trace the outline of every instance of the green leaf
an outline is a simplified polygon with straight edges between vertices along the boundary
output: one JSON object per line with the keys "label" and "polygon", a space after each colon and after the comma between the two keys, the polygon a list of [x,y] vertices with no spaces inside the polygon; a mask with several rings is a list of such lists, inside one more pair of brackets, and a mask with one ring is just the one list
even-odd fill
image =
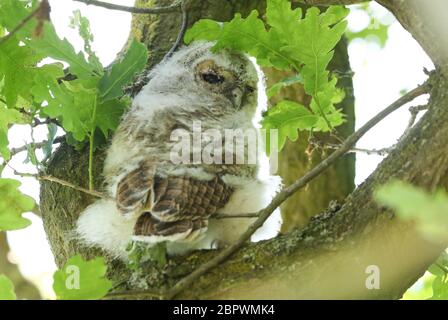
{"label": "green leaf", "polygon": [[260,65],[273,67],[280,70],[293,70],[299,74],[296,78],[283,80],[273,85],[267,92],[268,97],[272,97],[285,87],[297,83],[303,83],[306,93],[312,97],[309,110],[302,106],[293,105],[289,101],[274,107],[267,114],[267,119],[263,122],[265,128],[277,128],[279,132],[279,147],[283,146],[287,137],[293,140],[297,139],[297,130],[329,131],[344,122],[344,115],[334,106],[344,98],[343,90],[336,88],[337,79],[331,76],[327,69],[334,52],[334,48],[341,38],[348,24],[344,20],[350,10],[340,6],[331,6],[322,14],[317,7],[308,8],[304,18],[300,8],[292,9],[290,1],[282,0],[267,0],[266,18],[267,26],[258,16],[258,12],[254,10],[245,18],[238,14],[230,21],[222,24],[211,20],[200,20],[188,31],[185,40],[189,43],[194,40],[216,41],[213,50],[229,49],[235,51],[243,52],[255,57]]}
{"label": "green leaf", "polygon": [[8,160],[10,157],[10,152],[8,148],[8,132],[10,124],[23,124],[27,122],[25,118],[18,110],[14,109],[9,109],[5,106],[0,103],[0,154],[4,159]]}
{"label": "green leaf", "polygon": [[209,20],[200,20],[187,32],[186,41],[188,43],[194,40],[207,40],[211,41],[216,40],[216,45],[212,48],[217,51],[225,48],[236,51],[245,52],[257,58],[257,61],[264,66],[274,66],[280,69],[287,69],[294,63],[280,51],[281,44],[277,35],[268,33],[262,20],[258,18],[258,12],[254,9],[247,18],[242,18],[240,14],[236,14],[232,20],[223,24]]}
{"label": "green leaf", "polygon": [[448,285],[447,278],[444,276],[439,276],[434,279],[432,286],[433,292],[433,296],[428,300],[447,300],[448,298]]}
{"label": "green leaf", "polygon": [[44,154],[44,159],[48,159],[51,155],[53,148],[54,141],[56,137],[57,131],[57,127],[56,125],[51,123],[46,127],[48,128],[47,141],[42,147],[42,150]]}
{"label": "green leaf", "polygon": [[[302,105],[292,101],[284,100],[275,106],[269,109],[262,121],[262,127],[267,130],[276,129],[278,130],[278,146],[280,151],[283,147],[287,137],[292,141],[298,140],[298,130],[310,130],[318,120],[318,118]],[[267,138],[267,153],[270,154],[270,142]],[[267,137],[270,137],[269,132]]]}
{"label": "green leaf", "polygon": [[0,275],[0,300],[16,300],[17,298],[14,292],[14,287],[12,281],[4,275]]}
{"label": "green leaf", "polygon": [[343,114],[335,108],[335,104],[339,103],[344,99],[345,95],[344,91],[336,87],[337,82],[337,78],[333,77],[331,81],[326,84],[322,91],[318,92],[313,98],[310,103],[310,107],[314,114],[318,115],[319,119],[316,124],[313,130],[318,131],[330,131],[331,129],[340,125],[345,122]]}
{"label": "green leaf", "polygon": [[36,166],[40,165],[39,164],[39,160],[37,158],[35,145],[31,143],[27,145],[27,157],[25,161],[24,160],[25,165],[26,163],[30,163]]}
{"label": "green leaf", "polygon": [[270,31],[274,33],[278,38],[282,39],[282,42],[285,46],[293,41],[293,36],[296,32],[299,20],[303,19],[302,18],[302,8],[291,9],[291,2],[282,0],[269,0],[267,3],[266,17],[268,25],[272,28]]}
{"label": "green leaf", "polygon": [[35,207],[35,203],[32,198],[21,193],[18,189],[21,184],[18,180],[0,178],[0,193],[2,196],[0,200],[0,231],[22,229],[30,225],[32,223],[27,219],[22,217],[23,213],[30,211]]}
{"label": "green leaf", "polygon": [[275,84],[268,88],[267,93],[268,98],[271,98],[279,93],[280,93],[281,89],[285,87],[293,85],[298,83],[303,84],[303,78],[299,75],[293,75],[295,76],[288,77],[281,80]]}
{"label": "green leaf", "polygon": [[94,39],[93,34],[91,33],[89,20],[85,17],[83,17],[80,10],[75,10],[73,13],[73,17],[71,17],[71,21],[70,26],[73,28],[77,28],[80,36],[84,42],[84,50],[88,55],[88,62],[94,65],[97,70],[101,70],[103,69],[102,65],[99,60],[92,48],[91,45]]}
{"label": "green leaf", "polygon": [[[0,24],[5,27],[9,32],[14,29],[36,8],[37,4],[36,1],[33,6],[24,7],[27,5],[26,1],[8,0],[2,0],[0,3]],[[22,26],[16,31],[16,35],[18,35],[21,37],[31,34],[35,28],[37,20],[33,19]]]}
{"label": "green leaf", "polygon": [[57,34],[52,24],[45,21],[42,33],[39,37],[35,37],[29,40],[25,40],[25,43],[42,55],[52,58],[59,61],[64,61],[70,65],[70,72],[78,77],[93,76],[102,74],[102,70],[96,65],[89,64],[82,53],[76,53],[74,48],[68,41],[67,39],[60,39]]}
{"label": "green leaf", "polygon": [[347,21],[340,21],[348,14],[348,10],[337,7],[330,7],[326,12],[320,13],[318,8],[313,7],[307,10],[305,18],[300,20],[293,35],[293,40],[292,44],[286,46],[284,50],[293,56],[296,60],[301,61],[304,65],[301,73],[305,81],[305,90],[307,94],[314,95],[318,92],[323,90],[328,81],[329,73],[326,69],[333,56],[333,49],[340,40],[346,29]]}
{"label": "green leaf", "polygon": [[436,276],[444,276],[447,274],[436,264],[432,264],[428,269],[427,271]]}
{"label": "green leaf", "polygon": [[57,80],[58,79],[64,76],[63,65],[62,63],[53,63],[44,65],[40,68],[40,72],[39,72],[34,75],[33,84],[29,90],[33,97],[34,101],[40,104],[46,101],[54,99],[53,95],[57,92],[53,89],[60,85]]}
{"label": "green leaf", "polygon": [[91,130],[93,117],[93,109],[96,97],[97,97],[97,91],[95,87],[96,81],[85,81],[81,79],[68,82],[63,82],[59,85],[52,85],[50,89],[54,97],[48,100],[48,105],[43,109],[43,113],[51,118],[60,119],[63,127],[65,131],[72,133],[74,138],[79,141],[84,141]]}
{"label": "green leaf", "polygon": [[104,101],[110,100],[121,97],[123,94],[123,87],[132,80],[134,75],[145,67],[148,57],[147,49],[144,45],[135,40],[134,39],[129,48],[126,52],[122,59],[114,63],[103,76],[100,80],[98,85],[99,93],[101,100]]}
{"label": "green leaf", "polygon": [[[41,34],[37,36],[33,34],[37,23],[34,18],[26,24],[16,33],[17,37],[29,47],[38,53],[40,57],[50,57],[56,60],[67,62],[70,66],[70,72],[80,77],[86,75],[91,75],[94,73],[101,74],[103,70],[94,65],[88,63],[82,53],[76,53],[72,45],[65,39],[60,39],[57,34],[51,22],[45,21]],[[0,22],[10,30],[14,28],[34,9],[37,2],[31,7],[25,7],[25,2],[13,0],[2,0],[0,11]]]}
{"label": "green leaf", "polygon": [[89,261],[85,261],[79,254],[69,259],[61,270],[56,271],[53,277],[54,279],[53,288],[58,299],[65,300],[89,300],[100,299],[104,297],[112,287],[111,281],[105,278],[107,267],[105,263],[104,258],[100,257],[95,258]]}
{"label": "green leaf", "polygon": [[0,46],[0,80],[3,79],[4,83],[0,93],[5,97],[6,102],[10,108],[15,106],[19,96],[29,101],[33,101],[28,89],[33,85],[33,77],[39,72],[39,68],[36,68],[36,64],[44,57],[40,55],[26,46],[20,46],[18,40],[14,39],[11,39]]}
{"label": "green leaf", "polygon": [[217,40],[222,30],[222,23],[217,22],[209,19],[201,19],[191,28],[187,31],[184,37],[184,42],[187,44],[191,43],[194,40],[198,39],[212,41]]}
{"label": "green leaf", "polygon": [[416,187],[406,183],[398,181],[393,181],[379,188],[375,194],[375,197],[379,203],[394,209],[399,216],[404,219],[416,221],[418,229],[427,237],[432,238],[446,237],[446,231],[448,227],[448,196],[441,190],[432,194],[430,194]]}
{"label": "green leaf", "polygon": [[95,126],[99,128],[106,138],[108,137],[110,132],[114,132],[118,126],[121,118],[124,112],[131,103],[129,99],[123,99],[119,100],[115,99],[113,100],[109,100],[103,103],[98,105]]}

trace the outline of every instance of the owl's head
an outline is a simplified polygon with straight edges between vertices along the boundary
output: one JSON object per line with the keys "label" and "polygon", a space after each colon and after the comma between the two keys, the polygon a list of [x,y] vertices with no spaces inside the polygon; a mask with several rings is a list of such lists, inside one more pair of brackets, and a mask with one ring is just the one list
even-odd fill
{"label": "owl's head", "polygon": [[253,62],[245,55],[224,50],[217,52],[210,50],[215,43],[201,41],[192,44],[176,52],[172,57],[155,68],[150,75],[150,80],[147,86],[153,92],[178,95],[186,99],[190,98],[194,104],[201,103],[205,105],[211,104],[239,110],[247,106],[256,106],[257,96],[258,77],[257,70]]}

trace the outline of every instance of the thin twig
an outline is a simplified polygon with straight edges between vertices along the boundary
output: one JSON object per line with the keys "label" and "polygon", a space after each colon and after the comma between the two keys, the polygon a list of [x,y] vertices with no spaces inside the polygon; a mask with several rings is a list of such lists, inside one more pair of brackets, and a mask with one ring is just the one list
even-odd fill
{"label": "thin twig", "polygon": [[56,183],[61,185],[78,191],[92,196],[98,198],[108,198],[108,197],[100,192],[94,190],[90,190],[76,185],[64,180],[48,175],[44,175],[29,173],[24,173],[20,172],[9,166],[13,171],[14,174],[18,176],[25,177],[29,177],[34,178],[41,181],[47,181]]}
{"label": "thin twig", "polygon": [[[368,155],[373,155],[373,154],[377,155],[384,156],[390,153],[393,148],[392,147],[388,147],[379,149],[370,149],[354,147],[348,152],[350,152],[357,153],[355,152],[365,153]],[[322,147],[325,148],[331,149],[335,150],[337,149],[341,146],[337,144],[326,144]]]}
{"label": "thin twig", "polygon": [[212,219],[224,219],[241,218],[256,218],[259,216],[258,213],[250,213],[232,214],[221,214],[217,213],[219,214],[215,214],[210,217]]}
{"label": "thin twig", "polygon": [[409,108],[409,112],[411,113],[411,116],[408,123],[407,127],[404,132],[403,135],[403,136],[407,136],[407,135],[414,124],[418,115],[420,112],[428,109],[428,105],[422,105],[418,106],[414,106]]}
{"label": "thin twig", "polygon": [[313,6],[323,6],[342,5],[351,5],[360,4],[371,0],[294,0],[291,2],[296,3],[301,3]]}
{"label": "thin twig", "polygon": [[[97,126],[93,125],[90,132],[89,139],[89,159],[88,168],[89,186],[89,190],[94,190],[94,174],[93,170],[94,144],[94,139],[95,135],[94,135],[96,127]],[[97,111],[97,107],[98,103],[95,95],[94,101],[94,105],[92,115],[92,123],[95,124],[96,122]]]}
{"label": "thin twig", "polygon": [[287,199],[297,191],[305,186],[312,180],[318,176],[337,160],[351,150],[351,149],[362,136],[383,119],[399,108],[417,97],[427,93],[430,87],[425,83],[404,95],[370,120],[359,129],[348,137],[340,147],[306,174],[289,186],[285,188],[277,194],[268,206],[258,212],[259,216],[255,222],[242,234],[238,241],[224,249],[212,259],[200,266],[190,274],[178,282],[170,289],[163,293],[163,297],[169,299],[173,298],[194,282],[205,273],[224,262],[227,258],[239,250],[264,223],[277,208]]}
{"label": "thin twig", "polygon": [[38,118],[34,118],[33,120],[32,127],[35,127],[41,125],[45,125],[54,124],[61,127],[61,125],[56,119],[48,118],[43,119],[45,120],[41,120]]}
{"label": "thin twig", "polygon": [[[11,156],[13,156],[17,154],[28,150],[30,144],[27,144],[20,147],[14,148],[13,147],[10,151]],[[34,147],[38,149],[43,147],[49,143],[50,142],[46,140],[44,141],[43,141],[32,144]],[[64,135],[59,137],[56,137],[53,142],[53,144],[55,144],[63,142],[65,139]]]}
{"label": "thin twig", "polygon": [[98,198],[106,198],[108,197],[98,191],[86,189],[82,187],[73,184],[64,180],[54,177],[47,175],[38,175],[37,174],[36,179],[44,181],[48,181],[56,183],[73,189],[92,196]]}
{"label": "thin twig", "polygon": [[379,149],[373,149],[359,148],[355,147],[350,150],[353,152],[357,152],[366,153],[367,155],[371,155],[375,154],[381,156],[385,156],[391,152],[392,148],[388,147]]}
{"label": "thin twig", "polygon": [[154,8],[149,8],[131,7],[120,5],[105,2],[101,1],[91,0],[72,0],[74,1],[83,3],[87,5],[92,5],[105,8],[107,9],[128,12],[138,14],[161,14],[174,12],[178,10],[181,5],[181,1],[177,1],[170,6]]}
{"label": "thin twig", "polygon": [[182,0],[181,2],[182,18],[181,26],[176,39],[173,45],[169,51],[165,56],[163,59],[164,60],[172,56],[175,51],[181,43],[186,31],[188,24],[188,4],[189,6],[188,0]]}

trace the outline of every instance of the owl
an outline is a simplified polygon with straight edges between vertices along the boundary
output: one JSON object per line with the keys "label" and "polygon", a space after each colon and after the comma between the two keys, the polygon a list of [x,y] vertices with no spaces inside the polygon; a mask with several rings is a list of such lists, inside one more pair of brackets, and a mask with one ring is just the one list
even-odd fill
{"label": "owl", "polygon": [[[135,97],[129,110],[124,116],[108,148],[104,167],[105,191],[109,197],[97,201],[80,214],[76,227],[76,233],[86,245],[100,247],[115,257],[126,259],[126,248],[130,242],[142,242],[149,246],[162,242],[166,243],[168,254],[181,254],[198,249],[208,249],[231,244],[245,231],[253,219],[235,218],[216,219],[213,215],[220,214],[232,215],[255,212],[265,207],[279,188],[280,182],[278,177],[260,174],[261,153],[258,149],[256,160],[251,163],[238,161],[191,161],[195,153],[207,144],[212,132],[215,140],[212,157],[236,160],[233,138],[225,133],[239,130],[259,132],[256,119],[260,119],[262,109],[259,102],[265,98],[261,73],[255,63],[245,55],[223,50],[218,52],[212,52],[213,42],[196,42],[181,49],[170,58],[156,66],[148,75],[149,81]],[[173,161],[173,153],[179,141],[173,138],[173,132],[184,132],[186,137],[191,137],[193,123],[200,124],[202,135],[200,141],[193,141],[200,148],[191,148],[184,157],[188,161]],[[242,142],[243,150],[249,150],[253,143],[247,140]]]}

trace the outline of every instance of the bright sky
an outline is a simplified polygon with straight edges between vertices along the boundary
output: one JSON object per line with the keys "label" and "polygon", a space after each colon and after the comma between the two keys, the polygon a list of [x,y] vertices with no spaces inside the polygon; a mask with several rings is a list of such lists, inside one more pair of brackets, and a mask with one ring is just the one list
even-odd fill
{"label": "bright sky", "polygon": [[[353,41],[349,47],[351,65],[355,74],[354,79],[356,102],[356,127],[360,126],[400,96],[400,91],[411,89],[425,80],[424,67],[430,70],[432,65],[429,59],[407,32],[394,22],[389,30],[389,39],[384,49],[380,48],[377,44],[360,40]],[[73,10],[80,9],[83,15],[89,18],[95,39],[93,46],[104,65],[110,63],[126,41],[130,25],[131,14],[88,6],[68,0],[50,0],[52,9],[51,17],[60,36],[65,37],[79,50],[83,47],[76,31],[68,27]],[[37,284],[45,298],[54,298],[52,291],[52,275],[56,268],[40,219],[31,214],[25,216],[33,221],[32,226],[25,229],[7,233],[12,252],[9,258],[18,263],[23,274]],[[406,107],[390,116],[367,134],[357,146],[370,149],[387,147],[395,143],[408,123],[409,113]],[[356,183],[360,184],[376,167],[383,157],[373,155],[357,154],[357,165]],[[349,17],[349,28],[354,31],[362,29],[370,22],[367,15],[358,10],[353,10]],[[9,133],[12,146],[20,146],[30,141],[30,132],[23,127],[16,127]],[[38,199],[39,189],[38,183],[32,179],[23,179],[22,191]],[[22,154],[11,163],[14,168],[23,172],[32,172],[32,166],[22,164],[26,154]],[[379,19],[390,22],[392,17],[381,7],[373,2],[372,6]],[[36,142],[45,139],[46,132],[36,130],[35,135]],[[125,5],[132,5],[134,0],[108,1]],[[423,104],[424,99],[411,105]],[[11,172],[5,171],[5,176],[11,176]]]}

